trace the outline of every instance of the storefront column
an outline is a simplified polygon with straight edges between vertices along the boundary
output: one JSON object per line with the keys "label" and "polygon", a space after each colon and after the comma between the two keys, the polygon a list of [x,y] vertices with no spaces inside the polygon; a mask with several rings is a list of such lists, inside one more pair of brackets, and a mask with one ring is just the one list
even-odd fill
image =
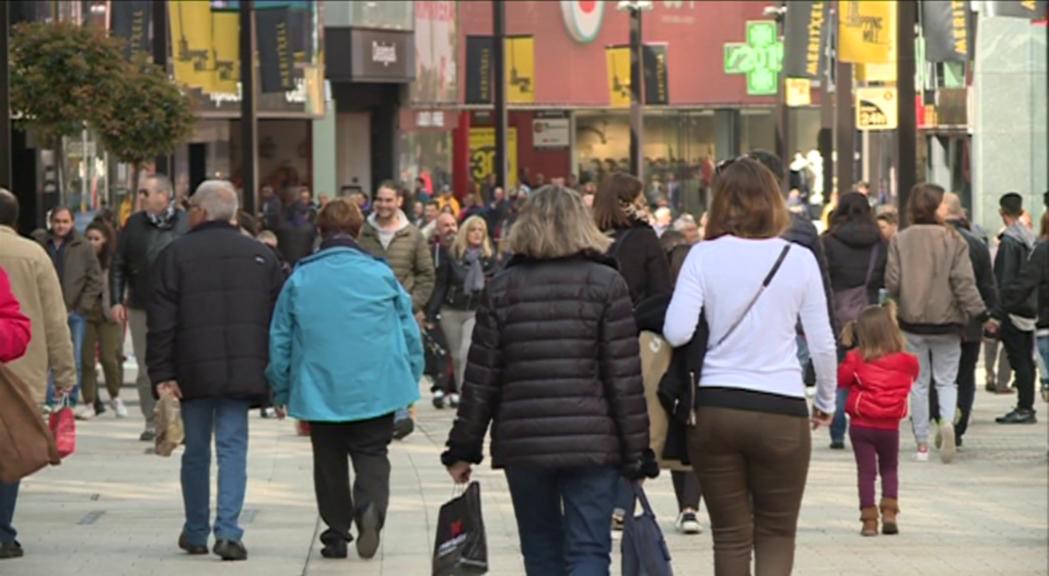
{"label": "storefront column", "polygon": [[716,110],[714,118],[715,156],[717,162],[737,157],[741,153],[740,146],[740,127],[738,110]]}
{"label": "storefront column", "polygon": [[453,162],[452,169],[453,189],[455,196],[460,196],[468,189],[470,176],[470,162],[469,137],[471,126],[471,113],[467,111],[460,111],[458,126],[453,132]]}
{"label": "storefront column", "polygon": [[312,184],[315,195],[324,194],[334,198],[339,195],[341,183],[337,183],[336,144],[336,104],[334,99],[329,99],[325,104],[325,116],[313,121],[312,134]]}

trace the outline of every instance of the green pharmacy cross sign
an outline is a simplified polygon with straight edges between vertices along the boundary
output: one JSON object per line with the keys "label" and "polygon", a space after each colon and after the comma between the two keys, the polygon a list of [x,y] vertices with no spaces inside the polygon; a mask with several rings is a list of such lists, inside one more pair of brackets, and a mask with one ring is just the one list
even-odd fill
{"label": "green pharmacy cross sign", "polygon": [[747,21],[746,26],[746,43],[725,43],[724,48],[724,73],[729,74],[746,74],[747,95],[775,95],[778,91],[778,81],[783,62],[784,47],[778,36],[777,24],[773,21]]}

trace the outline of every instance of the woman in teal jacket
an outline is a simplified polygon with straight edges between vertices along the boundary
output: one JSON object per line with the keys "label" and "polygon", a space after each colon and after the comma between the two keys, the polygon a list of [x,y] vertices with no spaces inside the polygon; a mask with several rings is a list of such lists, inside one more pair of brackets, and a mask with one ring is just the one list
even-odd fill
{"label": "woman in teal jacket", "polygon": [[[346,558],[351,525],[357,523],[357,550],[362,559],[375,556],[389,500],[390,464],[386,452],[393,435],[394,411],[417,401],[424,360],[421,338],[409,295],[405,292],[386,263],[363,252],[354,240],[364,219],[356,205],[339,199],[329,203],[321,212],[317,222],[323,241],[317,254],[301,260],[280,294],[270,331],[270,356],[267,374],[279,416],[289,415],[310,423],[314,460],[314,484],[320,515],[329,528],[321,535],[325,558]],[[351,495],[347,454],[352,460],[357,477]]]}

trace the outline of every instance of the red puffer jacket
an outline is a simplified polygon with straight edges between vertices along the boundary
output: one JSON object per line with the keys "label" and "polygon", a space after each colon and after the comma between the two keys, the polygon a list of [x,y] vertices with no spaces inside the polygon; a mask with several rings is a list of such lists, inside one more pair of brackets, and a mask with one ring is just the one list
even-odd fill
{"label": "red puffer jacket", "polygon": [[845,411],[852,419],[852,424],[861,427],[896,430],[899,426],[899,422],[907,416],[909,392],[919,372],[919,363],[916,357],[907,353],[893,353],[868,362],[857,349],[848,353],[838,372],[839,387],[850,389]]}
{"label": "red puffer jacket", "polygon": [[24,355],[29,343],[31,335],[31,324],[29,319],[21,312],[19,303],[12,291],[6,271],[0,267],[0,362],[10,362],[16,360]]}

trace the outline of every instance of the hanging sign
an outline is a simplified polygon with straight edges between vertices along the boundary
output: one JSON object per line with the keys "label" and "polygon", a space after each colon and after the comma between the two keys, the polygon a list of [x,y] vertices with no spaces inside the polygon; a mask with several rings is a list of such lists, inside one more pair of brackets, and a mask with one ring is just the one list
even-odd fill
{"label": "hanging sign", "polygon": [[746,76],[746,90],[748,95],[775,95],[778,91],[779,74],[783,66],[784,45],[778,39],[776,22],[772,21],[747,21],[746,26],[746,43],[725,43],[724,48],[724,72],[731,75],[741,74]]}
{"label": "hanging sign", "polygon": [[839,19],[838,56],[841,61],[853,63],[887,63],[892,62],[895,30],[894,24],[895,2],[886,0],[849,0],[839,2]]}
{"label": "hanging sign", "polygon": [[895,130],[898,125],[898,114],[897,91],[895,87],[870,87],[856,89],[856,123],[857,129],[865,131],[874,130]]}

